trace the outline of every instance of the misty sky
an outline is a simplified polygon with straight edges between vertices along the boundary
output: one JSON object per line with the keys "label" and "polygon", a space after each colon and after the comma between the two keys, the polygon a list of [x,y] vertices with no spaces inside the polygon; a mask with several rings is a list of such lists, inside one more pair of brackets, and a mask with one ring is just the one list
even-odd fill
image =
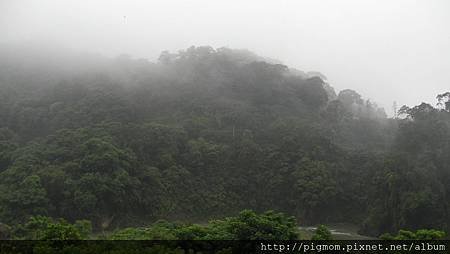
{"label": "misty sky", "polygon": [[214,47],[246,48],[260,55],[277,59],[290,66],[305,71],[319,71],[328,77],[329,83],[337,89],[351,88],[372,99],[391,112],[394,99],[400,104],[415,105],[423,101],[435,104],[435,94],[450,90],[450,0],[310,0],[306,1],[294,0],[179,0],[141,1],[125,0],[121,1],[107,0],[0,0],[0,43],[14,45],[45,45],[51,47],[62,47],[114,56],[124,53],[137,57],[143,57],[155,61],[162,50],[176,51],[194,45],[210,45]]}

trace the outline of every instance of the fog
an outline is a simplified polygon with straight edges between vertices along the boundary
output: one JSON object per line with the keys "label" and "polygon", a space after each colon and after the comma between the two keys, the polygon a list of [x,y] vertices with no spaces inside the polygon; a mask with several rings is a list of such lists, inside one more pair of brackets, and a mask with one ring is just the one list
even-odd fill
{"label": "fog", "polygon": [[40,0],[0,0],[0,42],[3,47],[26,46],[68,49],[102,54],[106,56],[115,56],[126,53],[134,57],[156,60],[162,50],[167,50],[175,52],[193,45],[209,45],[216,47],[244,48],[266,57],[277,59],[287,65],[305,71],[318,71],[327,76],[328,82],[338,90],[348,88],[356,90],[365,97],[373,100],[390,112],[394,100],[399,105],[416,105],[423,101],[435,104],[435,95],[447,91],[450,85],[450,2],[446,0],[375,0],[282,1],[278,0],[267,1],[255,0],[239,1],[235,0],[219,1],[204,0],[186,1],[179,0],[149,1],[114,1],[102,0],[88,1],[70,0],[62,1]]}

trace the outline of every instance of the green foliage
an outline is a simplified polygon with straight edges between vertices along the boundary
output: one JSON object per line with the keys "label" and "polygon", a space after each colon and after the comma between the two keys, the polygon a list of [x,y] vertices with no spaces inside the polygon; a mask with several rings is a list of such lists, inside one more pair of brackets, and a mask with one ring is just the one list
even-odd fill
{"label": "green foliage", "polygon": [[206,235],[212,239],[233,240],[293,240],[298,238],[297,225],[294,217],[288,217],[281,213],[278,213],[271,211],[266,212],[262,214],[258,214],[250,210],[241,211],[238,216],[225,218],[224,220],[213,221],[212,225],[214,234]]}
{"label": "green foliage", "polygon": [[108,239],[115,240],[177,240],[176,229],[180,227],[175,224],[164,221],[158,221],[149,227],[137,228],[132,227],[118,230],[108,237]]}
{"label": "green foliage", "polygon": [[319,225],[315,231],[313,236],[312,236],[311,240],[332,240],[332,235],[329,229],[324,225]]}
{"label": "green foliage", "polygon": [[[293,190],[298,198],[298,202],[297,206],[298,211],[305,211],[305,217],[309,219],[313,216],[308,213],[315,213],[313,214],[321,213],[330,204],[329,199],[334,199],[337,195],[337,187],[332,175],[332,172],[324,162],[311,161],[309,158],[303,158],[296,166],[293,173],[293,178],[298,180],[294,183],[294,188]],[[304,207],[308,207],[307,211]]]}
{"label": "green foliage", "polygon": [[415,232],[404,230],[399,230],[397,235],[392,235],[388,233],[386,233],[380,236],[380,239],[385,240],[443,240],[446,235],[447,234],[443,231],[436,230],[432,229],[420,229]]}
{"label": "green foliage", "polygon": [[[3,218],[10,218],[21,219],[31,214],[38,215],[43,215],[47,214],[48,205],[47,190],[42,186],[40,177],[36,175],[30,175],[12,186],[7,187],[0,185],[0,189],[3,193],[0,197],[0,201],[2,205],[0,209],[0,213]],[[3,173],[9,173],[8,171]]]}
{"label": "green foliage", "polygon": [[91,233],[92,228],[89,221],[78,221],[74,224],[69,224],[66,220],[62,219],[55,220],[47,217],[41,216],[32,216],[26,223],[15,226],[13,230],[13,234],[14,238],[19,239],[46,240],[77,240],[86,239]]}
{"label": "green foliage", "polygon": [[[0,221],[12,225],[26,223],[29,216],[46,216],[74,221],[88,218],[94,231],[106,231],[151,222],[160,218],[196,221],[227,216],[248,208],[256,211],[277,210],[292,214],[305,223],[342,222],[361,223],[361,233],[377,236],[382,232],[395,232],[400,229],[449,228],[450,184],[450,121],[448,92],[437,95],[438,107],[425,103],[412,107],[404,107],[399,111],[401,118],[387,119],[383,110],[353,90],[342,90],[337,96],[322,74],[315,72],[305,73],[270,61],[247,51],[205,47],[190,47],[177,53],[164,52],[157,63],[123,57],[114,60],[104,59],[94,68],[85,68],[85,72],[57,73],[54,68],[43,63],[35,72],[29,72],[31,66],[13,63],[14,56],[0,57],[2,78],[0,84]],[[208,227],[187,224],[178,232],[167,230],[131,229],[114,235],[118,238],[133,238],[142,233],[143,238],[290,239],[296,234],[290,229],[293,222],[277,214],[257,214],[248,211],[238,216],[212,222]],[[83,239],[89,227],[80,224],[78,229]]]}
{"label": "green foliage", "polygon": [[74,226],[80,236],[81,239],[89,239],[93,229],[92,227],[92,223],[88,220],[76,220]]}
{"label": "green foliage", "polygon": [[0,223],[0,240],[4,240],[12,238],[11,237],[12,232],[12,228],[10,226],[3,223]]}
{"label": "green foliage", "polygon": [[182,240],[273,240],[291,240],[298,239],[297,225],[294,218],[286,216],[281,213],[277,213],[270,211],[260,214],[250,210],[244,210],[235,217],[227,217],[222,220],[212,220],[208,225],[170,223],[162,221],[153,224],[149,227],[143,228],[128,228],[120,230],[112,234],[109,238],[115,240],[171,240],[175,239]]}

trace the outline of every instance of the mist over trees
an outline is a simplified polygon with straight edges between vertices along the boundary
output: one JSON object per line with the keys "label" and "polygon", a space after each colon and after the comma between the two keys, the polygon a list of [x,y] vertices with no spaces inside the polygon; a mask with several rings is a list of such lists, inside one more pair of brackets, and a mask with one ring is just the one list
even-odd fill
{"label": "mist over trees", "polygon": [[27,223],[32,218],[52,224],[46,217],[65,218],[59,223],[78,236],[72,226],[89,219],[95,232],[148,224],[161,219],[197,222],[234,215],[245,209],[258,211],[277,210],[294,216],[300,224],[309,225],[318,223],[349,222],[360,225],[360,233],[376,236],[386,232],[395,233],[402,229],[413,230],[431,228],[448,231],[450,223],[450,94],[447,90],[437,96],[436,106],[423,103],[417,106],[400,108],[398,117],[388,119],[384,110],[355,91],[349,89],[336,92],[323,74],[292,69],[274,60],[258,56],[249,51],[204,46],[187,48],[176,53],[163,51],[156,63],[123,55],[113,59],[94,55],[28,51],[12,53],[4,50],[0,52],[0,222],[10,225]]}

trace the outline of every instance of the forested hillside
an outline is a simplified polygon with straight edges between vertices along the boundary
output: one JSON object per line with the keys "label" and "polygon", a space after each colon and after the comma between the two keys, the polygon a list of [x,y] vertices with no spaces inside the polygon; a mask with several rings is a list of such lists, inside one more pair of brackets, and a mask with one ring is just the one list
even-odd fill
{"label": "forested hillside", "polygon": [[32,216],[41,215],[73,222],[84,219],[92,222],[95,231],[145,225],[161,219],[201,222],[236,214],[243,209],[252,209],[259,212],[274,210],[293,215],[299,224],[307,225],[335,222],[350,222],[360,225],[361,233],[374,236],[403,229],[413,230],[431,228],[449,231],[450,221],[450,92],[437,96],[437,105],[424,104],[400,108],[398,117],[388,118],[383,109],[352,90],[335,91],[322,74],[296,70],[244,50],[204,47],[192,47],[177,53],[163,52],[156,63],[124,56],[113,59],[92,55],[41,53],[0,52],[0,222],[9,225],[26,222]]}

